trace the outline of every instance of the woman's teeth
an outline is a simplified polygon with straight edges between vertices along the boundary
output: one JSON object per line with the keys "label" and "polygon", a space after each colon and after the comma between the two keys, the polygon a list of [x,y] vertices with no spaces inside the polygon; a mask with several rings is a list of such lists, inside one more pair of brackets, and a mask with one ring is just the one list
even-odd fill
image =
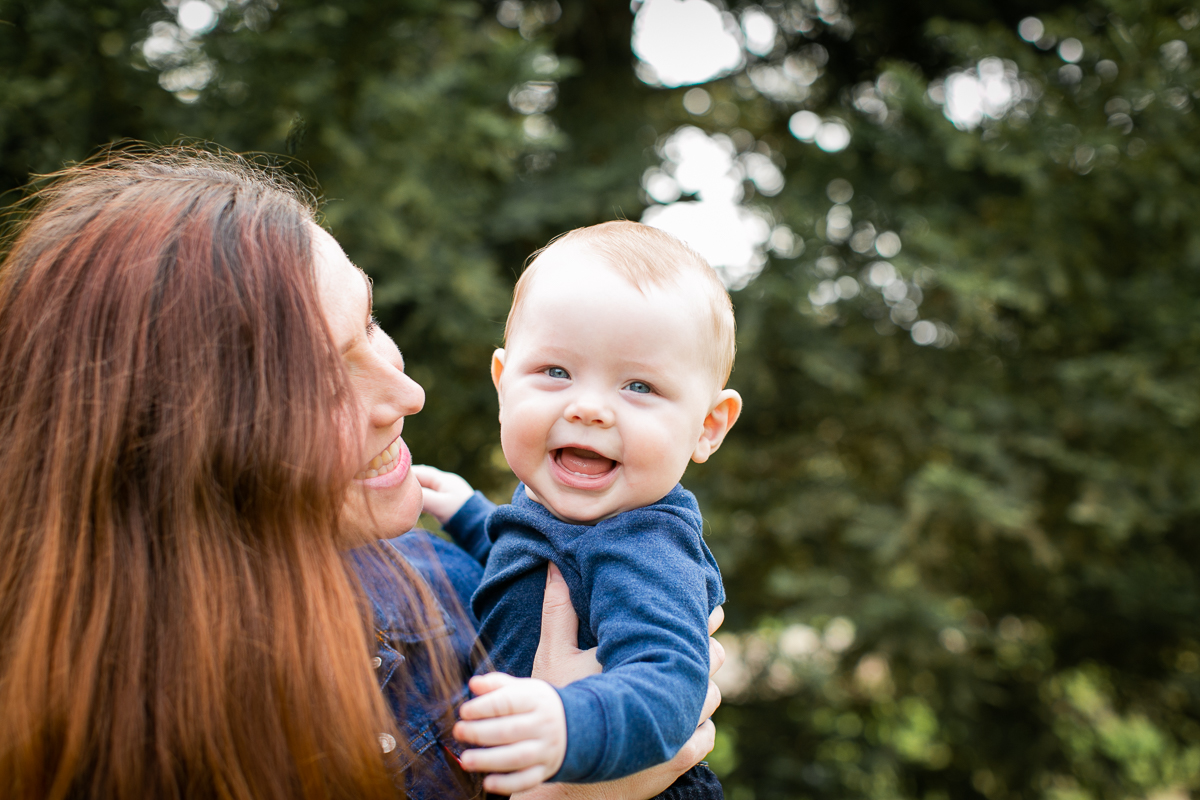
{"label": "woman's teeth", "polygon": [[367,468],[355,475],[353,479],[362,480],[376,477],[389,472],[397,466],[401,443],[398,437],[388,448],[372,459]]}

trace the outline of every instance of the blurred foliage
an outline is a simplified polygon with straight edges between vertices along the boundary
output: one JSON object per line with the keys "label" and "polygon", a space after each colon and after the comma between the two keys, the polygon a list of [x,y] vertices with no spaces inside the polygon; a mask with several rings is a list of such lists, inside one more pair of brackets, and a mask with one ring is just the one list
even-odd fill
{"label": "blurred foliage", "polygon": [[[280,155],[278,163],[320,183],[328,226],[375,280],[378,311],[428,392],[430,406],[405,429],[418,459],[459,471],[499,498],[513,485],[500,455],[486,359],[499,340],[510,285],[525,256],[560,230],[619,216],[637,219],[649,199],[638,187],[668,133],[690,123],[771,158],[787,181],[771,198],[746,185],[746,204],[804,239],[736,294],[740,357],[732,380],[748,407],[720,455],[685,479],[700,496],[729,592],[727,693],[713,759],[732,800],[799,798],[1184,798],[1200,791],[1200,444],[1200,124],[1200,10],[1186,3],[1122,0],[999,3],[796,0],[729,7],[767,13],[778,23],[777,44],[733,74],[705,84],[711,110],[690,115],[681,89],[653,89],[635,79],[627,2],[503,2],[230,0],[209,32],[182,35],[171,9],[154,0],[0,0],[0,190],[124,137],[163,142],[187,136]],[[944,111],[950,75],[979,75],[988,56],[1022,92],[1007,112],[956,127]],[[789,134],[789,119],[805,109],[852,131],[847,148],[831,153]],[[878,267],[883,231],[900,235],[891,282]],[[815,77],[803,93],[772,90],[771,73],[794,75]],[[1018,22],[1033,14],[1045,25],[1037,46],[1017,37]],[[1054,48],[1068,38],[1083,47],[1076,65]]]}

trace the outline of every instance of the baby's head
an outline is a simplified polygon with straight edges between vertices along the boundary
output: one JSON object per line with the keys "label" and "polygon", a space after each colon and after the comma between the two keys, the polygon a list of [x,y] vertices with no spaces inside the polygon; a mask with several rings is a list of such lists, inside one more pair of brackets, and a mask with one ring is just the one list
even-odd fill
{"label": "baby's head", "polygon": [[505,348],[494,353],[491,373],[499,395],[502,445],[508,462],[533,497],[561,519],[586,524],[658,501],[678,482],[690,460],[703,462],[718,448],[741,410],[741,398],[724,387],[734,360],[734,320],[729,297],[712,268],[698,254],[667,233],[633,222],[613,222],[569,232],[539,252],[518,282],[505,333]]}

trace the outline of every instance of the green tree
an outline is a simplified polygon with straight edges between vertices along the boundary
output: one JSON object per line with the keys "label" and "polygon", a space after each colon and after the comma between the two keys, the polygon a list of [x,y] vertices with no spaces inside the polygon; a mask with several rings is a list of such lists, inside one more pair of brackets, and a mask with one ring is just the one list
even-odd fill
{"label": "green tree", "polygon": [[[747,52],[745,66],[704,85],[708,106],[638,80],[629,41],[634,18],[624,0],[508,2],[233,0],[189,34],[176,1],[0,0],[0,191],[121,137],[164,142],[187,136],[266,153],[322,186],[327,224],[375,281],[378,312],[430,394],[430,406],[405,429],[418,458],[461,472],[499,498],[513,483],[500,458],[487,357],[498,342],[510,285],[524,257],[558,231],[618,216],[637,219],[651,199],[638,185],[671,134],[685,124],[728,137],[739,156],[766,156],[785,179],[777,194],[746,182],[744,205],[794,234],[769,252],[762,273],[736,292],[740,352],[732,383],[747,399],[747,411],[720,454],[685,479],[700,496],[730,596],[726,640],[731,654],[714,761],[732,800],[805,797],[1170,798],[1200,790],[1200,554],[1197,542],[1197,302],[1200,298],[1200,149],[1196,114],[1200,12],[1190,4],[1117,0],[1022,3],[767,0],[729,5],[735,21],[763,13],[775,23],[776,43]],[[958,93],[990,83],[1003,90],[973,116]],[[843,126],[849,142],[813,137],[813,124]]]}
{"label": "green tree", "polygon": [[[733,796],[1134,797],[1194,791],[1200,783],[1196,502],[1197,339],[1197,127],[1193,105],[1200,83],[1190,55],[1200,44],[1200,13],[1181,5],[1113,2],[1044,12],[1037,46],[1018,37],[1017,25],[929,19],[920,46],[885,53],[859,42],[871,20],[853,33],[857,6],[841,7],[849,26],[806,5],[808,31],[792,29],[776,5],[781,43],[742,72],[706,87],[714,98],[737,104],[737,121],[694,120],[711,131],[742,128],[786,162],[787,187],[777,196],[754,201],[805,237],[800,258],[776,259],[736,299],[740,329],[736,384],[748,399],[747,415],[721,455],[697,474],[730,590],[734,623],[750,631],[733,642],[752,682],[723,708],[723,746],[717,754]],[[988,115],[951,121],[950,92],[962,78],[1005,81],[1015,96]],[[771,94],[767,70],[786,70],[788,57],[812,59],[822,44],[830,66],[802,102]],[[789,134],[787,124],[800,109],[843,124],[852,134],[848,148],[828,153]]]}

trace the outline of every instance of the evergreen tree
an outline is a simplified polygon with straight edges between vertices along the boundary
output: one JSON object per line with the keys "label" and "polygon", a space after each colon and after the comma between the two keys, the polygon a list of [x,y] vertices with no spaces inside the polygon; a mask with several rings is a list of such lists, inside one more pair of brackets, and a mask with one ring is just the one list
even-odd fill
{"label": "evergreen tree", "polygon": [[731,384],[747,398],[746,412],[719,455],[684,478],[700,497],[730,597],[724,639],[731,654],[713,761],[732,798],[1182,798],[1200,789],[1200,548],[1197,544],[1200,306],[1200,133],[1198,129],[1200,9],[1162,0],[998,3],[769,0],[727,6],[731,21],[774,39],[747,37],[743,65],[701,87],[652,88],[629,45],[634,17],[625,1],[243,0],[211,2],[0,0],[0,191],[124,137],[165,143],[185,136],[252,152],[321,185],[326,224],[375,280],[377,311],[429,393],[429,407],[406,426],[416,458],[462,473],[501,500],[514,483],[500,455],[487,359],[499,339],[510,286],[526,255],[559,231],[657,206],[650,180],[673,169],[664,145],[684,125],[718,137],[744,178],[742,206],[778,234],[763,242],[763,270],[735,292],[740,352]]}

